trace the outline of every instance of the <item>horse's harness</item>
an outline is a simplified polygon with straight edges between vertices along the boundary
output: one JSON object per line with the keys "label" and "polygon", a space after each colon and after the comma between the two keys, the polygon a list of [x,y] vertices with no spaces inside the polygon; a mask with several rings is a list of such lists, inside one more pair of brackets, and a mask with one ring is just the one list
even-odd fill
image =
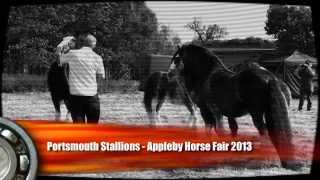
{"label": "horse's harness", "polygon": [[[175,76],[170,78],[169,76],[168,79],[172,79],[172,80],[176,81],[176,82],[180,89],[182,89],[186,96],[189,101],[190,102],[191,102],[194,109],[195,110],[196,110],[196,106],[192,99],[192,96],[191,95],[185,86],[180,81],[179,76],[175,75]],[[168,77],[168,72],[167,75]]]}

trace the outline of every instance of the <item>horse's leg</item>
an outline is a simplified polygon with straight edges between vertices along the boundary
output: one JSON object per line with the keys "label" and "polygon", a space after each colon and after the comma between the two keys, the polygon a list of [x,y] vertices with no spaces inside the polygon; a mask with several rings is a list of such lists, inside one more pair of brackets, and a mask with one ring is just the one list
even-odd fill
{"label": "horse's leg", "polygon": [[259,98],[251,98],[250,104],[248,106],[248,110],[250,115],[251,115],[254,126],[256,127],[261,137],[265,135],[267,130],[266,123],[265,123],[263,118],[264,112],[266,108],[266,103],[262,101],[262,96],[260,93],[260,98],[259,95],[255,95]]}
{"label": "horse's leg", "polygon": [[232,136],[236,136],[237,135],[238,127],[236,120],[234,117],[228,117],[229,128],[230,128]]}
{"label": "horse's leg", "polygon": [[154,125],[155,125],[154,111],[153,106],[154,94],[154,90],[151,88],[146,88],[144,91],[144,96],[143,103],[145,107],[145,111],[146,110],[149,122],[149,125],[153,126]]}
{"label": "horse's leg", "polygon": [[155,126],[156,125],[155,120],[155,113],[153,112],[147,112],[150,125],[149,123],[150,126]]}
{"label": "horse's leg", "polygon": [[160,110],[165,100],[166,92],[167,91],[163,88],[162,88],[158,91],[160,91],[158,97],[158,102],[155,109],[156,109],[156,122],[160,125],[162,124],[160,116]]}
{"label": "horse's leg", "polygon": [[250,112],[250,113],[252,117],[253,122],[256,128],[257,128],[260,135],[263,136],[266,134],[266,126],[263,120],[263,113],[259,112]]}
{"label": "horse's leg", "polygon": [[214,123],[215,125],[215,122],[211,122],[210,119],[210,111],[207,107],[203,106],[198,107],[200,108],[200,112],[205,124],[205,129],[207,134],[210,135],[211,135],[211,130]]}
{"label": "horse's leg", "polygon": [[69,110],[67,110],[66,117],[65,119],[68,120],[70,120],[71,116],[71,114]]}
{"label": "horse's leg", "polygon": [[190,111],[189,120],[189,127],[196,128],[197,119],[195,115],[194,109],[192,108],[193,109],[188,111]]}
{"label": "horse's leg", "polygon": [[211,117],[213,118],[215,123],[213,124],[217,135],[221,135],[224,134],[223,127],[223,125],[222,120],[223,116],[219,109],[214,105],[209,106],[207,107],[209,108],[211,113]]}
{"label": "horse's leg", "polygon": [[299,111],[302,110],[305,98],[305,96],[304,92],[301,91],[300,93],[299,102],[298,109]]}
{"label": "horse's leg", "polygon": [[71,118],[71,116],[70,105],[68,103],[70,102],[65,101],[65,104],[67,111],[65,119],[68,120],[72,119]]}
{"label": "horse's leg", "polygon": [[214,125],[210,124],[205,124],[205,131],[207,135],[212,135],[212,126]]}
{"label": "horse's leg", "polygon": [[72,119],[71,118],[71,114],[70,109],[71,107],[69,95],[67,95],[64,99],[64,101],[67,111],[65,119],[68,120]]}
{"label": "horse's leg", "polygon": [[55,96],[56,95],[51,94],[52,101],[55,109],[55,120],[60,120],[61,116],[60,103],[60,99]]}
{"label": "horse's leg", "polygon": [[155,114],[153,107],[152,109],[153,102],[152,104],[153,100],[150,96],[150,98],[146,98],[144,99],[144,103],[147,114],[149,121],[149,125],[153,126],[154,124],[155,126],[155,118],[154,114]]}
{"label": "horse's leg", "polygon": [[192,102],[190,102],[190,101],[187,97],[184,99],[184,103],[188,110],[189,110],[190,114],[189,119],[189,124],[188,122],[189,127],[195,128],[196,126],[197,119],[195,115],[195,109]]}
{"label": "horse's leg", "polygon": [[55,120],[61,120],[61,112],[56,111],[55,114]]}
{"label": "horse's leg", "polygon": [[224,133],[222,120],[223,116],[221,112],[220,111],[216,111],[212,113],[212,115],[215,119],[216,124],[215,129],[215,130],[218,136],[219,135],[223,135]]}
{"label": "horse's leg", "polygon": [[155,107],[154,103],[155,105],[155,101],[153,98],[150,103],[150,108],[147,113],[148,113],[148,116],[150,123],[151,126],[156,126],[157,123],[156,120],[157,122],[156,118],[156,114],[154,106]]}
{"label": "horse's leg", "polygon": [[155,113],[156,122],[159,126],[160,125],[162,124],[160,116],[160,110],[164,102],[164,98],[162,99],[158,99],[158,102],[156,106],[156,115]]}
{"label": "horse's leg", "polygon": [[205,128],[208,135],[212,135],[211,134],[212,127],[214,127],[216,131],[217,134],[221,134],[217,131],[216,125],[217,117],[215,116],[207,105],[201,105],[200,107],[199,105],[201,115],[205,123]]}
{"label": "horse's leg", "polygon": [[165,74],[161,74],[161,77],[158,88],[157,89],[158,93],[157,100],[158,102],[155,109],[156,111],[156,120],[159,125],[161,125],[162,124],[160,116],[160,110],[165,100],[165,98],[168,92],[168,80],[166,75]]}
{"label": "horse's leg", "polygon": [[307,111],[310,111],[312,106],[311,95],[311,93],[308,93],[307,96]]}

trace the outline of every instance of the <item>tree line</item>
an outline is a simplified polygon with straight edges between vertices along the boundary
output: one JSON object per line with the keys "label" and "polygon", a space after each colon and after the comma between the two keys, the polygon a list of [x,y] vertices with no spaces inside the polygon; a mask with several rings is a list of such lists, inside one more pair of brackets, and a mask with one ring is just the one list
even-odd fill
{"label": "tree line", "polygon": [[[95,51],[102,56],[105,65],[110,72],[112,78],[119,78],[122,72],[130,68],[132,78],[139,79],[147,68],[149,55],[153,53],[165,53],[173,48],[172,40],[169,36],[168,26],[162,26],[159,30],[156,15],[142,2],[133,2],[121,1],[117,2],[86,3],[47,5],[31,5],[12,7],[9,14],[7,36],[7,47],[5,52],[4,65],[4,73],[11,73],[45,74],[50,64],[57,58],[54,52],[57,45],[66,35],[73,35],[72,30],[77,22],[86,23],[92,30],[98,41]],[[178,37],[174,37],[175,43]]]}
{"label": "tree line", "polygon": [[[159,25],[155,14],[148,8],[144,2],[135,2],[122,1],[118,2],[84,3],[47,5],[32,5],[12,7],[8,18],[7,45],[3,64],[5,73],[21,73],[38,74],[42,75],[46,73],[49,65],[57,58],[54,51],[58,43],[67,35],[72,35],[72,29],[77,22],[85,22],[93,29],[92,33],[96,36],[98,41],[96,51],[103,59],[111,78],[116,79],[121,78],[121,76],[129,70],[132,79],[141,79],[143,75],[148,73],[148,69],[150,61],[150,54],[173,54],[177,45],[181,44],[181,39],[166,25]],[[192,43],[197,43],[209,47],[226,47],[233,48],[238,47],[247,48],[277,48],[282,54],[287,55],[291,53],[296,49],[310,55],[315,55],[314,42],[314,34],[312,28],[312,21],[310,8],[301,6],[290,6],[270,5],[267,14],[267,19],[265,27],[266,33],[274,37],[276,41],[271,41],[255,37],[250,37],[242,39],[221,40],[228,34],[227,29],[215,24],[205,26],[198,18],[194,18],[191,22],[186,24],[185,28],[195,32],[196,36]]]}
{"label": "tree line", "polygon": [[304,6],[278,5],[270,5],[267,11],[267,19],[264,27],[266,34],[271,35],[274,39],[274,41],[267,40],[256,37],[249,37],[242,39],[221,40],[228,34],[227,29],[216,24],[210,25],[203,25],[200,19],[196,17],[185,26],[191,31],[195,32],[196,36],[192,43],[200,44],[206,47],[225,47],[234,48],[238,47],[245,48],[277,48],[277,53],[281,56],[286,56],[297,50],[312,56],[315,56],[315,43],[311,11],[310,7]]}

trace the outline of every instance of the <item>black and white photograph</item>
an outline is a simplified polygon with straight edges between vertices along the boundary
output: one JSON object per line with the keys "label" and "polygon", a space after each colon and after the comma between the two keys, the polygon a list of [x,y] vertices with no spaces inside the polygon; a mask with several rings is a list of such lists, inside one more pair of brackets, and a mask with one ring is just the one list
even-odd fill
{"label": "black and white photograph", "polygon": [[[150,169],[144,170],[116,172],[67,174],[53,174],[58,176],[77,177],[155,179],[247,177],[310,174],[317,125],[318,107],[318,78],[315,39],[311,7],[304,5],[201,1],[104,1],[96,2],[53,4],[36,4],[11,6],[9,12],[3,61],[2,80],[2,116],[14,120],[38,120],[79,124],[90,124],[99,125],[109,123],[150,127],[185,127],[204,130],[210,137],[228,133],[233,137],[241,135],[251,134],[274,147],[274,152],[279,154],[277,161],[266,158],[258,162],[249,160],[238,165],[227,164],[203,168]],[[284,146],[291,155],[297,152],[303,155],[303,159],[295,161],[288,160],[279,153]]]}

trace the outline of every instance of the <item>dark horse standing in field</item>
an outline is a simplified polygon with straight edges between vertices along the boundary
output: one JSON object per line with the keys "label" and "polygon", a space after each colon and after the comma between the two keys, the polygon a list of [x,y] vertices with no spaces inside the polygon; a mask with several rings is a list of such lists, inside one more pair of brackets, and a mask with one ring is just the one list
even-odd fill
{"label": "dark horse standing in field", "polygon": [[194,105],[190,97],[185,88],[183,80],[175,78],[169,78],[168,73],[166,72],[157,71],[152,73],[146,80],[144,83],[144,98],[143,102],[149,118],[151,124],[161,124],[160,116],[159,112],[166,98],[170,99],[172,104],[183,104],[186,106],[190,113],[189,121],[190,125],[194,127],[196,123],[196,121]]}
{"label": "dark horse standing in field", "polygon": [[69,94],[68,75],[68,66],[67,64],[60,66],[57,61],[51,64],[48,74],[48,78],[47,81],[52,100],[55,110],[55,118],[56,120],[60,119],[61,115],[60,105],[62,101],[64,102],[68,111],[65,119],[69,119],[70,115],[70,110],[69,112],[70,107],[69,102]]}
{"label": "dark horse standing in field", "polygon": [[[67,111],[66,119],[70,119],[70,106],[69,99],[70,95],[68,82],[69,68],[68,64],[60,64],[60,63],[59,59],[57,61],[53,62],[50,66],[48,74],[48,78],[47,81],[52,100],[55,110],[55,118],[56,120],[60,119],[61,115],[60,105],[63,100],[65,104],[68,112]],[[62,54],[68,53],[71,49],[74,49],[76,45],[75,42],[75,38],[72,36],[67,36],[63,38],[63,40],[57,46],[56,53],[58,56],[57,58],[60,58]]]}
{"label": "dark horse standing in field", "polygon": [[169,73],[180,75],[184,77],[187,91],[194,94],[194,101],[200,109],[201,115],[205,122],[207,130],[215,127],[217,134],[221,133],[216,126],[221,123],[222,115],[227,116],[232,133],[236,135],[238,127],[235,118],[242,116],[248,113],[252,116],[253,123],[258,130],[260,135],[264,135],[267,131],[280,157],[281,162],[284,167],[295,168],[294,161],[291,161],[294,154],[294,150],[292,142],[292,136],[291,127],[288,115],[288,103],[286,99],[286,92],[282,90],[280,81],[270,72],[263,68],[249,68],[237,73],[235,73],[227,69],[220,59],[207,49],[194,45],[184,45],[174,54],[170,68]]}

